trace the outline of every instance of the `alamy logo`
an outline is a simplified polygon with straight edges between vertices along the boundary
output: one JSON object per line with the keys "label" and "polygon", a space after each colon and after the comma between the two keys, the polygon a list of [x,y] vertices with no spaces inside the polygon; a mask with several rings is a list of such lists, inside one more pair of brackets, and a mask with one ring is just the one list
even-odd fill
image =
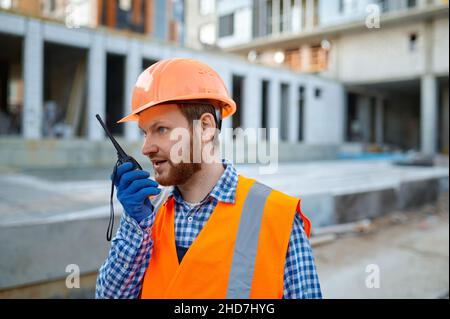
{"label": "alamy logo", "polygon": [[79,288],[80,288],[80,270],[78,265],[74,264],[70,264],[66,266],[65,272],[70,274],[66,276],[66,286],[68,289]]}
{"label": "alamy logo", "polygon": [[370,264],[366,266],[366,270],[365,270],[368,274],[365,281],[366,287],[370,289],[379,288],[380,288],[380,268],[378,265],[374,264]]}
{"label": "alamy logo", "polygon": [[366,7],[366,11],[368,14],[366,18],[365,23],[366,27],[370,29],[379,29],[380,27],[380,19],[381,11],[380,6],[375,4],[371,4]]}

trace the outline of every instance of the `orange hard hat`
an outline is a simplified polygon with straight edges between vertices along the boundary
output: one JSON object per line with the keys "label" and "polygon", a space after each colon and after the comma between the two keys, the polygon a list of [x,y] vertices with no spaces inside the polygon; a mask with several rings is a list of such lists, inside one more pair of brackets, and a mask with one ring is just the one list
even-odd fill
{"label": "orange hard hat", "polygon": [[142,72],[138,78],[133,90],[132,97],[132,112],[117,122],[138,121],[138,114],[144,110],[153,106],[161,104],[179,101],[200,101],[210,103],[221,110],[222,119],[231,116],[236,110],[236,104],[230,97],[223,81],[219,75],[211,68],[207,65],[196,60],[185,58],[173,58],[160,61],[152,65]]}

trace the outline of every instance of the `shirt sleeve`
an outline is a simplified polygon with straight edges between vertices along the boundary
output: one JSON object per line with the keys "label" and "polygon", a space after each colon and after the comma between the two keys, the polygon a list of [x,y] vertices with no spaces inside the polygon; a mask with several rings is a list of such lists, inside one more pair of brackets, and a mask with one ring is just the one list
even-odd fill
{"label": "shirt sleeve", "polygon": [[138,298],[141,288],[142,280],[150,259],[153,246],[153,242],[151,238],[151,232],[156,214],[155,211],[139,223],[124,212],[122,215],[116,235],[112,240],[109,254],[107,258],[100,268],[96,283],[96,290],[95,297],[98,299],[131,299]]}
{"label": "shirt sleeve", "polygon": [[295,216],[286,257],[284,276],[284,299],[321,299],[322,297],[321,289],[312,251],[308,238],[304,230],[303,222],[298,210]]}

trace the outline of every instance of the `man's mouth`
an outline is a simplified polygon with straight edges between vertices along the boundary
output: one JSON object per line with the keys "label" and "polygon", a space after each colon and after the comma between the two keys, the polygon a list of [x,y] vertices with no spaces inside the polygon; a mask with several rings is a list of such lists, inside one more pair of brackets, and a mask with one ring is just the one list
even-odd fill
{"label": "man's mouth", "polygon": [[167,162],[167,160],[152,160],[153,165],[155,169],[159,168]]}

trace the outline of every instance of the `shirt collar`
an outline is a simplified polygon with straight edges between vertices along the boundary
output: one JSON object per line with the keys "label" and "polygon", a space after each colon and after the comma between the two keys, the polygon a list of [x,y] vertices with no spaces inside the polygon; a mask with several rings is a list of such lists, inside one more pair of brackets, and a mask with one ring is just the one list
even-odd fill
{"label": "shirt collar", "polygon": [[[206,200],[210,197],[222,202],[229,203],[235,203],[235,198],[238,179],[238,175],[236,170],[232,163],[226,159],[222,159],[222,163],[225,167],[224,172],[215,185],[209,194],[202,202]],[[185,203],[177,187],[173,187],[172,194],[175,200],[180,203]]]}

